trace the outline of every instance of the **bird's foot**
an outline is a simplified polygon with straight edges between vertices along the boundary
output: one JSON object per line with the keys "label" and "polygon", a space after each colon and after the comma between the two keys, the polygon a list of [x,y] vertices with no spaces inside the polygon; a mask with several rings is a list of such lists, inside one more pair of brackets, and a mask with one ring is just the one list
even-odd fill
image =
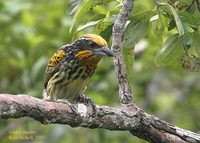
{"label": "bird's foot", "polygon": [[77,102],[84,103],[88,105],[93,102],[90,98],[85,96],[86,95],[81,94],[83,95],[80,95],[76,96],[74,100]]}
{"label": "bird's foot", "polygon": [[90,98],[85,96],[86,95],[81,94],[81,95],[76,96],[74,100],[76,101],[74,102],[77,102],[82,103],[87,105],[91,105],[94,112],[95,113],[97,113],[97,107],[94,101]]}

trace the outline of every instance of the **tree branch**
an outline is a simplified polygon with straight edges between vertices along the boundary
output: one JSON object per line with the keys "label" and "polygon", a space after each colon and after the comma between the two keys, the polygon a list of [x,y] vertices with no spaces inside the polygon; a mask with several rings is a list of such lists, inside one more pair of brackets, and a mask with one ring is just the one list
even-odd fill
{"label": "tree branch", "polygon": [[122,9],[119,14],[115,23],[113,27],[112,38],[112,48],[114,55],[114,64],[116,73],[117,73],[119,85],[119,91],[120,103],[123,104],[129,104],[133,102],[132,100],[133,96],[131,90],[131,86],[130,86],[127,78],[127,74],[123,56],[122,53],[122,33],[127,20],[130,13],[133,7],[133,0],[124,0],[124,3]]}
{"label": "tree branch", "polygon": [[184,143],[189,142],[193,143],[196,142],[200,142],[200,135],[177,127],[161,120],[144,112],[139,108],[133,104],[125,105],[118,107],[97,106],[97,112],[93,111],[93,106],[81,104],[83,103],[77,104],[67,103],[65,104],[53,102],[44,101],[31,96],[25,95],[20,95],[0,94],[0,117],[5,119],[10,118],[18,118],[27,116],[35,119],[43,124],[66,124],[75,127],[100,128],[111,130],[130,131],[130,133],[138,137],[154,143]]}

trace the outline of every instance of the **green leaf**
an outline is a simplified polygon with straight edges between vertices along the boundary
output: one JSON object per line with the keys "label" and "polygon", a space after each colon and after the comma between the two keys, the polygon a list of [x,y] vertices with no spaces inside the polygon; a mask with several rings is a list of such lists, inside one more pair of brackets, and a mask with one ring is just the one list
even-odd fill
{"label": "green leaf", "polygon": [[96,0],[85,0],[84,2],[75,15],[76,20],[80,20],[83,15],[84,15],[90,10],[98,4],[94,1]]}
{"label": "green leaf", "polygon": [[168,4],[169,8],[170,7],[175,19],[176,25],[179,33],[179,37],[180,36],[184,34],[184,29],[180,19],[176,11],[172,6]]}
{"label": "green leaf", "polygon": [[108,43],[112,34],[112,25],[111,25],[109,26],[98,34],[103,37]]}
{"label": "green leaf", "polygon": [[124,60],[125,62],[128,75],[129,80],[130,82],[133,77],[132,76],[132,71],[134,56],[134,48],[137,43],[145,36],[148,30],[149,26],[150,18],[153,14],[153,12],[148,10],[140,13],[138,13],[130,18],[130,22],[126,28],[124,32],[123,45],[123,52]]}
{"label": "green leaf", "polygon": [[135,14],[129,18],[130,22],[127,26],[124,32],[123,36],[123,47],[130,48],[134,48],[135,44],[136,44],[145,36],[147,32],[149,27],[150,19],[155,13],[154,11],[150,10],[145,10],[141,12]]}
{"label": "green leaf", "polygon": [[146,34],[149,27],[149,19],[143,19],[137,20],[133,18],[128,25],[125,30],[124,35],[123,43],[123,47],[130,48],[135,46],[135,44],[137,44]]}
{"label": "green leaf", "polygon": [[192,37],[190,33],[189,32],[185,32],[184,35],[180,36],[180,37],[182,41],[183,46],[186,52],[188,52],[188,51],[192,45]]}
{"label": "green leaf", "polygon": [[78,32],[85,29],[86,28],[90,27],[91,26],[97,25],[100,21],[103,21],[101,20],[96,20],[98,21],[93,21],[89,22],[84,25],[78,27],[80,28],[77,29],[77,33]]}
{"label": "green leaf", "polygon": [[70,29],[70,32],[74,33],[72,32],[74,32],[76,27],[77,27],[77,23],[82,19],[80,18],[83,18],[86,13],[98,5],[104,4],[109,2],[112,0],[85,0],[81,3],[83,4],[79,7],[79,9],[76,13],[74,18],[73,23]]}
{"label": "green leaf", "polygon": [[184,29],[181,21],[179,17],[179,16],[174,8],[174,7],[167,3],[158,3],[158,5],[162,6],[166,6],[170,8],[175,20],[177,29],[178,29],[179,36],[183,35],[184,33]]}
{"label": "green leaf", "polygon": [[193,47],[195,48],[198,55],[200,58],[200,35],[198,31],[195,31],[192,36],[193,40]]}
{"label": "green leaf", "polygon": [[181,12],[179,13],[181,21],[186,25],[191,27],[194,28],[198,28],[198,23],[197,18],[193,17],[195,16],[189,13],[183,12]]}
{"label": "green leaf", "polygon": [[130,16],[130,19],[148,19],[157,13],[155,12],[157,11],[149,10],[144,10],[133,14],[131,18]]}
{"label": "green leaf", "polygon": [[162,14],[163,13],[159,11],[158,15],[156,15],[150,19],[150,22],[152,22],[151,28],[153,29],[155,36],[160,37],[156,39],[158,40],[157,41],[161,42],[162,44],[163,38],[163,34],[166,27],[168,27],[169,21],[168,23],[168,19]]}
{"label": "green leaf", "polygon": [[166,41],[161,49],[162,50],[159,50],[156,54],[154,61],[155,65],[159,66],[163,66],[172,64],[177,61],[184,52],[183,51],[181,40],[179,38],[177,34],[170,36]]}
{"label": "green leaf", "polygon": [[70,27],[70,32],[72,32],[72,34],[75,30],[77,22],[80,20],[83,15],[84,15],[90,10],[97,5],[94,3],[94,0],[86,0],[84,1],[83,1],[81,6],[80,6],[78,11],[76,12],[73,22],[71,29]]}
{"label": "green leaf", "polygon": [[163,13],[159,12],[159,16],[158,14],[159,18],[159,20],[163,27],[168,27],[169,23],[168,19]]}
{"label": "green leaf", "polygon": [[123,36],[123,52],[124,60],[125,62],[129,80],[130,82],[133,77],[132,70],[134,58],[134,48],[137,43],[145,36],[148,30],[149,26],[150,18],[155,13],[151,10],[147,10],[140,12],[136,14],[131,17],[130,18],[130,22],[127,26],[124,32]]}
{"label": "green leaf", "polygon": [[114,14],[118,14],[122,7],[122,4],[119,4],[111,8],[110,13]]}
{"label": "green leaf", "polygon": [[83,0],[70,0],[70,5],[69,3],[70,9],[70,15],[72,15],[79,7],[82,1]]}
{"label": "green leaf", "polygon": [[97,6],[93,8],[94,13],[99,14],[106,15],[107,11],[108,12],[107,8],[103,5],[97,5]]}
{"label": "green leaf", "polygon": [[96,33],[99,34],[100,32],[105,30],[108,26],[112,25],[112,21],[108,18],[103,18],[105,19],[101,20],[102,21],[98,23],[96,27]]}

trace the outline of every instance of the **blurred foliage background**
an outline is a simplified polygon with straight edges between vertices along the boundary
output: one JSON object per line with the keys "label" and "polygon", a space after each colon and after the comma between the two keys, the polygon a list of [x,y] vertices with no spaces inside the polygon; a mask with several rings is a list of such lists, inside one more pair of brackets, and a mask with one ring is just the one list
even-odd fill
{"label": "blurred foliage background", "polygon": [[[133,89],[135,102],[145,111],[180,127],[196,132],[200,132],[200,105],[199,101],[200,85],[200,78],[199,74],[200,64],[199,56],[200,52],[200,45],[199,26],[200,22],[199,5],[199,0],[151,0],[135,0],[134,9],[132,12],[124,33],[123,50],[127,68],[129,80]],[[118,0],[62,0],[57,1],[51,0],[0,0],[0,66],[0,92],[5,93],[18,94],[22,93],[37,97],[42,99],[43,81],[43,76],[49,58],[58,48],[67,43],[71,42],[81,34],[86,33],[95,33],[102,36],[111,44],[110,38],[113,24],[122,5],[122,1]],[[132,136],[128,132],[110,131],[102,129],[72,128],[66,125],[43,125],[30,118],[0,120],[0,142],[8,142],[21,143],[25,142],[38,143],[42,142],[55,143],[71,143],[75,142],[80,143],[122,143],[126,142],[143,143],[144,141]],[[111,106],[119,106],[117,78],[114,70],[112,58],[104,58],[98,66],[97,70],[89,83],[85,94],[91,97],[97,104]],[[34,138],[24,139],[27,134]],[[29,131],[33,133],[19,133],[22,131]],[[20,136],[22,136],[21,139],[15,139]]]}

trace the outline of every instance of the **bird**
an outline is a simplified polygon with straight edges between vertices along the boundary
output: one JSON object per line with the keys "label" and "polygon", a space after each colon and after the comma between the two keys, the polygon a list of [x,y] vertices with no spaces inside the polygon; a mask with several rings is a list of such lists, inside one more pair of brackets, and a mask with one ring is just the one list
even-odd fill
{"label": "bird", "polygon": [[94,34],[83,34],[76,40],[70,44],[66,44],[57,50],[50,59],[45,72],[44,81],[43,99],[53,101],[64,101],[62,100],[72,101],[81,100],[81,102],[90,102],[91,100],[83,94],[85,88],[88,81],[93,75],[98,64],[103,57],[113,57],[113,51],[109,48],[107,43],[105,39],[98,35]]}

